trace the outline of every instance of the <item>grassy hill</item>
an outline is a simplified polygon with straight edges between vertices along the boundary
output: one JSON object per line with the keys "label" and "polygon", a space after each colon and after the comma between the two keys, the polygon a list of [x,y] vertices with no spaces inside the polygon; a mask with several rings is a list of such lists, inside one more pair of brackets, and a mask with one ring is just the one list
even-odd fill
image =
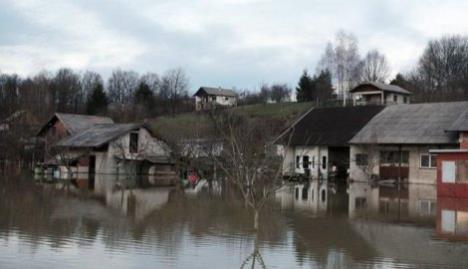
{"label": "grassy hill", "polygon": [[[312,103],[289,103],[267,104],[263,104],[240,106],[231,109],[234,113],[238,113],[255,119],[261,120],[263,119],[279,123],[285,127],[302,114],[312,107]],[[175,135],[182,137],[189,137],[195,131],[208,124],[208,119],[206,113],[200,112],[193,112],[171,116],[164,116],[153,119],[150,123],[153,130],[164,137],[169,137]]]}

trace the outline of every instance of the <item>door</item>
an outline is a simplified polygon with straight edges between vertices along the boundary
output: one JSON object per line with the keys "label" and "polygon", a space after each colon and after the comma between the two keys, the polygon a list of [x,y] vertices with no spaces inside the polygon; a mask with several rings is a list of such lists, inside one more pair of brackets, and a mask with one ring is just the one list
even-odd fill
{"label": "door", "polygon": [[88,187],[90,190],[94,190],[95,176],[96,158],[93,154],[89,158],[88,174],[88,178],[89,182],[88,183]]}

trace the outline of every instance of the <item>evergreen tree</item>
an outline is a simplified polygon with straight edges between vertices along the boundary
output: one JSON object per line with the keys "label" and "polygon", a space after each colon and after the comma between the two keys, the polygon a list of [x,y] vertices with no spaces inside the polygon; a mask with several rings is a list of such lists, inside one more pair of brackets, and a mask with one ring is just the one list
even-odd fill
{"label": "evergreen tree", "polygon": [[312,80],[308,73],[307,74],[307,70],[304,70],[296,88],[296,93],[297,101],[300,102],[304,102],[312,100],[313,85]]}
{"label": "evergreen tree", "polygon": [[331,97],[333,89],[332,88],[331,73],[327,70],[322,70],[319,74],[318,76],[314,76],[312,80],[312,89],[313,87],[312,96],[312,100],[310,101],[314,101],[318,103],[322,103],[329,99]]}
{"label": "evergreen tree", "polygon": [[100,83],[95,86],[95,87],[92,92],[88,97],[87,101],[86,108],[87,113],[92,115],[103,114],[106,112],[108,103],[108,99],[106,93],[104,92],[103,85]]}
{"label": "evergreen tree", "polygon": [[145,82],[141,82],[134,95],[134,104],[136,107],[138,111],[137,112],[138,116],[141,117],[151,116],[153,110],[155,105],[155,97],[153,92],[150,88]]}

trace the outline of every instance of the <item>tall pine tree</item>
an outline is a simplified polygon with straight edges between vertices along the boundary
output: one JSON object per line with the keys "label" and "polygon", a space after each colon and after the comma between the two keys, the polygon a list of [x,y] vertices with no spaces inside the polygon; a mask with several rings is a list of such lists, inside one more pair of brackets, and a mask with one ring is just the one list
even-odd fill
{"label": "tall pine tree", "polygon": [[108,100],[106,93],[104,92],[103,85],[100,83],[95,86],[95,87],[92,92],[88,97],[86,106],[86,110],[87,114],[95,115],[100,114],[105,114],[107,110]]}
{"label": "tall pine tree", "polygon": [[313,87],[313,83],[311,78],[307,72],[307,70],[304,70],[296,88],[296,97],[298,102],[306,102],[311,100],[312,98]]}

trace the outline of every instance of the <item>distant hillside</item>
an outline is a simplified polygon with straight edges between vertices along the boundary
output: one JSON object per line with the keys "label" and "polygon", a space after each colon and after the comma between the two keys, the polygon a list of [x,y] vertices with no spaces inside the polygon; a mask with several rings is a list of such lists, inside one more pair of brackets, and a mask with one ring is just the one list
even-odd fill
{"label": "distant hillside", "polygon": [[[276,123],[284,128],[302,114],[312,107],[312,103],[279,103],[277,104],[263,104],[242,106],[231,108],[232,111],[249,117],[254,119],[271,121]],[[206,112],[193,112],[172,116],[164,116],[153,119],[150,123],[153,130],[159,134],[166,138],[175,136],[182,138],[188,138],[208,124],[208,118]]]}

